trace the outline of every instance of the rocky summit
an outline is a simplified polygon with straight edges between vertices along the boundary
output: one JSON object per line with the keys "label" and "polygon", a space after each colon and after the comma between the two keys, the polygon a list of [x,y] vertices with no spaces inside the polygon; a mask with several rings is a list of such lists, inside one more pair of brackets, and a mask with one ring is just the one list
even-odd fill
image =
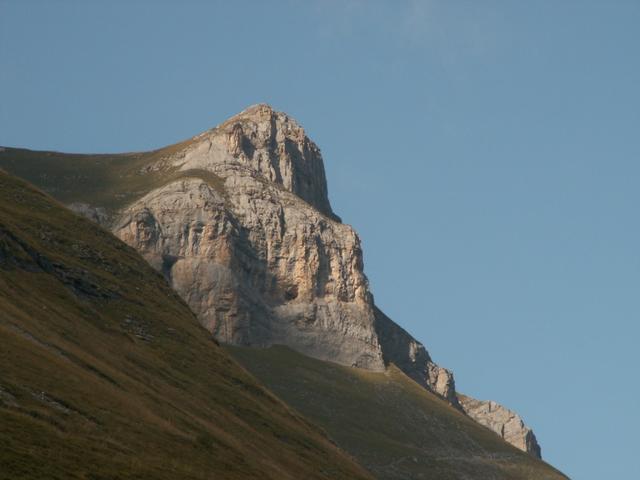
{"label": "rocky summit", "polygon": [[[67,168],[29,178],[19,161],[26,152],[8,148],[0,157],[0,166],[27,177],[79,213],[103,225],[136,250],[163,275],[197,315],[201,323],[222,343],[241,346],[266,347],[282,344],[313,358],[374,371],[384,371],[391,363],[420,384],[518,448],[538,457],[541,451],[531,430],[514,413],[495,403],[480,402],[458,394],[452,373],[433,362],[426,348],[376,307],[364,272],[360,239],[351,226],[344,224],[331,208],[321,151],[294,119],[263,104],[251,107],[214,128],[181,143],[150,153],[87,157],[84,164],[69,162]],[[119,179],[113,186],[79,190],[73,176],[84,175],[88,179],[100,176]],[[49,169],[57,153],[42,157],[41,168]]]}

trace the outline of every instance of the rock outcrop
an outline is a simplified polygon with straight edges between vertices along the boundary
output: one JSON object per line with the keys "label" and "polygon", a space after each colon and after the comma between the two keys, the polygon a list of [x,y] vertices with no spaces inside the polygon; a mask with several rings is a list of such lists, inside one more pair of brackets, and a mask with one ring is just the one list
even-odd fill
{"label": "rock outcrop", "polygon": [[458,394],[459,401],[465,413],[482,425],[487,427],[499,435],[511,444],[524,451],[529,453],[538,458],[541,458],[541,449],[533,432],[530,428],[525,425],[521,417],[514,412],[492,401],[487,401],[477,400],[461,394]]}
{"label": "rock outcrop", "polygon": [[111,227],[116,235],[142,253],[149,262],[162,272],[198,315],[202,323],[222,342],[241,345],[266,346],[282,343],[317,358],[375,370],[384,370],[381,346],[377,338],[373,303],[363,268],[360,241],[351,227],[342,223],[332,212],[328,199],[323,163],[319,150],[294,121],[263,104],[249,109],[218,127],[194,138],[187,148],[174,157],[164,160],[166,168],[195,173],[154,190],[115,215]]}
{"label": "rock outcrop", "polygon": [[109,218],[105,208],[101,207],[92,207],[90,204],[79,202],[68,205],[68,208],[77,213],[89,219],[98,224],[103,225],[108,222]]}
{"label": "rock outcrop", "polygon": [[[360,241],[353,229],[333,213],[328,197],[322,153],[294,120],[266,105],[254,106],[216,127],[153,157],[138,175],[165,173],[169,180],[150,189],[144,196],[108,215],[99,207],[76,202],[72,208],[111,229],[118,237],[141,253],[164,276],[197,314],[202,324],[222,343],[263,347],[281,344],[318,359],[379,371],[392,362],[417,382],[465,412],[467,407],[459,402],[452,373],[434,363],[425,348],[375,306],[364,271]],[[499,433],[520,448],[526,447],[516,433],[504,436],[504,429]],[[491,408],[483,420],[499,411]],[[467,413],[474,418],[476,410],[474,405]],[[490,424],[500,424],[501,416]]]}

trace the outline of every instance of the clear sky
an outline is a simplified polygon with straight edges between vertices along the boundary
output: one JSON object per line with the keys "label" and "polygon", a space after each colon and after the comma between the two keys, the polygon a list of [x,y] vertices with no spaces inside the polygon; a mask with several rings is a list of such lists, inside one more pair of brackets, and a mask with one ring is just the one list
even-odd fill
{"label": "clear sky", "polygon": [[639,445],[640,230],[637,213],[640,201],[640,1],[575,0],[495,1],[430,0],[420,1],[293,1],[125,2],[0,0],[0,145],[80,152],[106,152],[150,149],[190,137],[254,103],[267,102],[297,118],[323,150],[334,210],[361,233],[366,267],[378,305],[425,344],[437,361],[455,372],[459,390],[480,398],[496,400],[520,412],[538,435],[546,459],[576,479],[640,478]]}

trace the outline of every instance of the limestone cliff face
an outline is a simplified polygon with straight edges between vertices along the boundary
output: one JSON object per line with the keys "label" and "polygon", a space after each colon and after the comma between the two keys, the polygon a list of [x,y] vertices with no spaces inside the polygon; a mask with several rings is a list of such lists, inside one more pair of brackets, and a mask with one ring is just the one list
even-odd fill
{"label": "limestone cliff face", "polygon": [[[375,306],[364,271],[359,237],[350,226],[343,224],[330,207],[321,152],[294,120],[264,104],[249,108],[215,128],[197,136],[142,168],[139,175],[165,171],[167,180],[137,200],[107,217],[99,207],[78,203],[71,207],[110,228],[117,236],[140,252],[165,277],[196,313],[204,326],[221,342],[251,346],[286,345],[315,358],[380,371],[392,362],[416,381],[474,418],[476,409],[459,402],[452,373],[434,363],[424,347]],[[503,412],[493,407],[482,414],[482,422],[500,424]],[[502,437],[523,448],[517,434]],[[507,431],[518,430],[512,421]]]}
{"label": "limestone cliff face", "polygon": [[157,269],[161,270],[198,315],[201,321],[220,341],[234,344],[263,346],[283,344],[318,358],[375,370],[384,370],[382,351],[376,334],[373,304],[364,272],[359,238],[350,226],[342,224],[332,212],[328,199],[323,163],[319,150],[296,123],[284,114],[275,112],[269,107],[261,105],[249,109],[213,130],[196,137],[186,150],[164,161],[166,167],[199,174],[172,182],[153,191],[118,213],[111,226],[115,234],[142,253]]}

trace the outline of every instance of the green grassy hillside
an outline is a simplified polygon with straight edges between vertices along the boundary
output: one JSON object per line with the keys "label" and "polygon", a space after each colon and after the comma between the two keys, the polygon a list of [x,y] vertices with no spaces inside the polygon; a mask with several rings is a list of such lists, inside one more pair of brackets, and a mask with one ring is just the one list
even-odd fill
{"label": "green grassy hillside", "polygon": [[29,181],[65,204],[79,201],[104,207],[108,210],[115,210],[131,203],[152,190],[179,178],[190,176],[197,176],[206,180],[215,187],[222,188],[223,181],[213,173],[199,170],[180,171],[174,166],[155,166],[158,161],[176,155],[189,145],[190,141],[186,141],[157,150],[149,152],[114,154],[73,154],[10,148],[0,148],[0,167],[12,174]]}
{"label": "green grassy hillside", "polygon": [[353,455],[378,478],[386,480],[415,479],[523,479],[538,480],[567,478],[547,464],[509,445],[492,432],[476,423],[434,395],[428,392],[393,366],[385,373],[377,373],[328,363],[306,357],[284,347],[261,349],[225,347],[234,357],[281,398],[308,418],[324,428],[337,444]]}
{"label": "green grassy hillside", "polygon": [[72,214],[46,195],[22,181],[0,172],[0,479],[8,479],[322,479],[364,479],[370,476],[326,438],[325,434],[271,394],[214,343],[184,303],[137,253],[91,222]]}

